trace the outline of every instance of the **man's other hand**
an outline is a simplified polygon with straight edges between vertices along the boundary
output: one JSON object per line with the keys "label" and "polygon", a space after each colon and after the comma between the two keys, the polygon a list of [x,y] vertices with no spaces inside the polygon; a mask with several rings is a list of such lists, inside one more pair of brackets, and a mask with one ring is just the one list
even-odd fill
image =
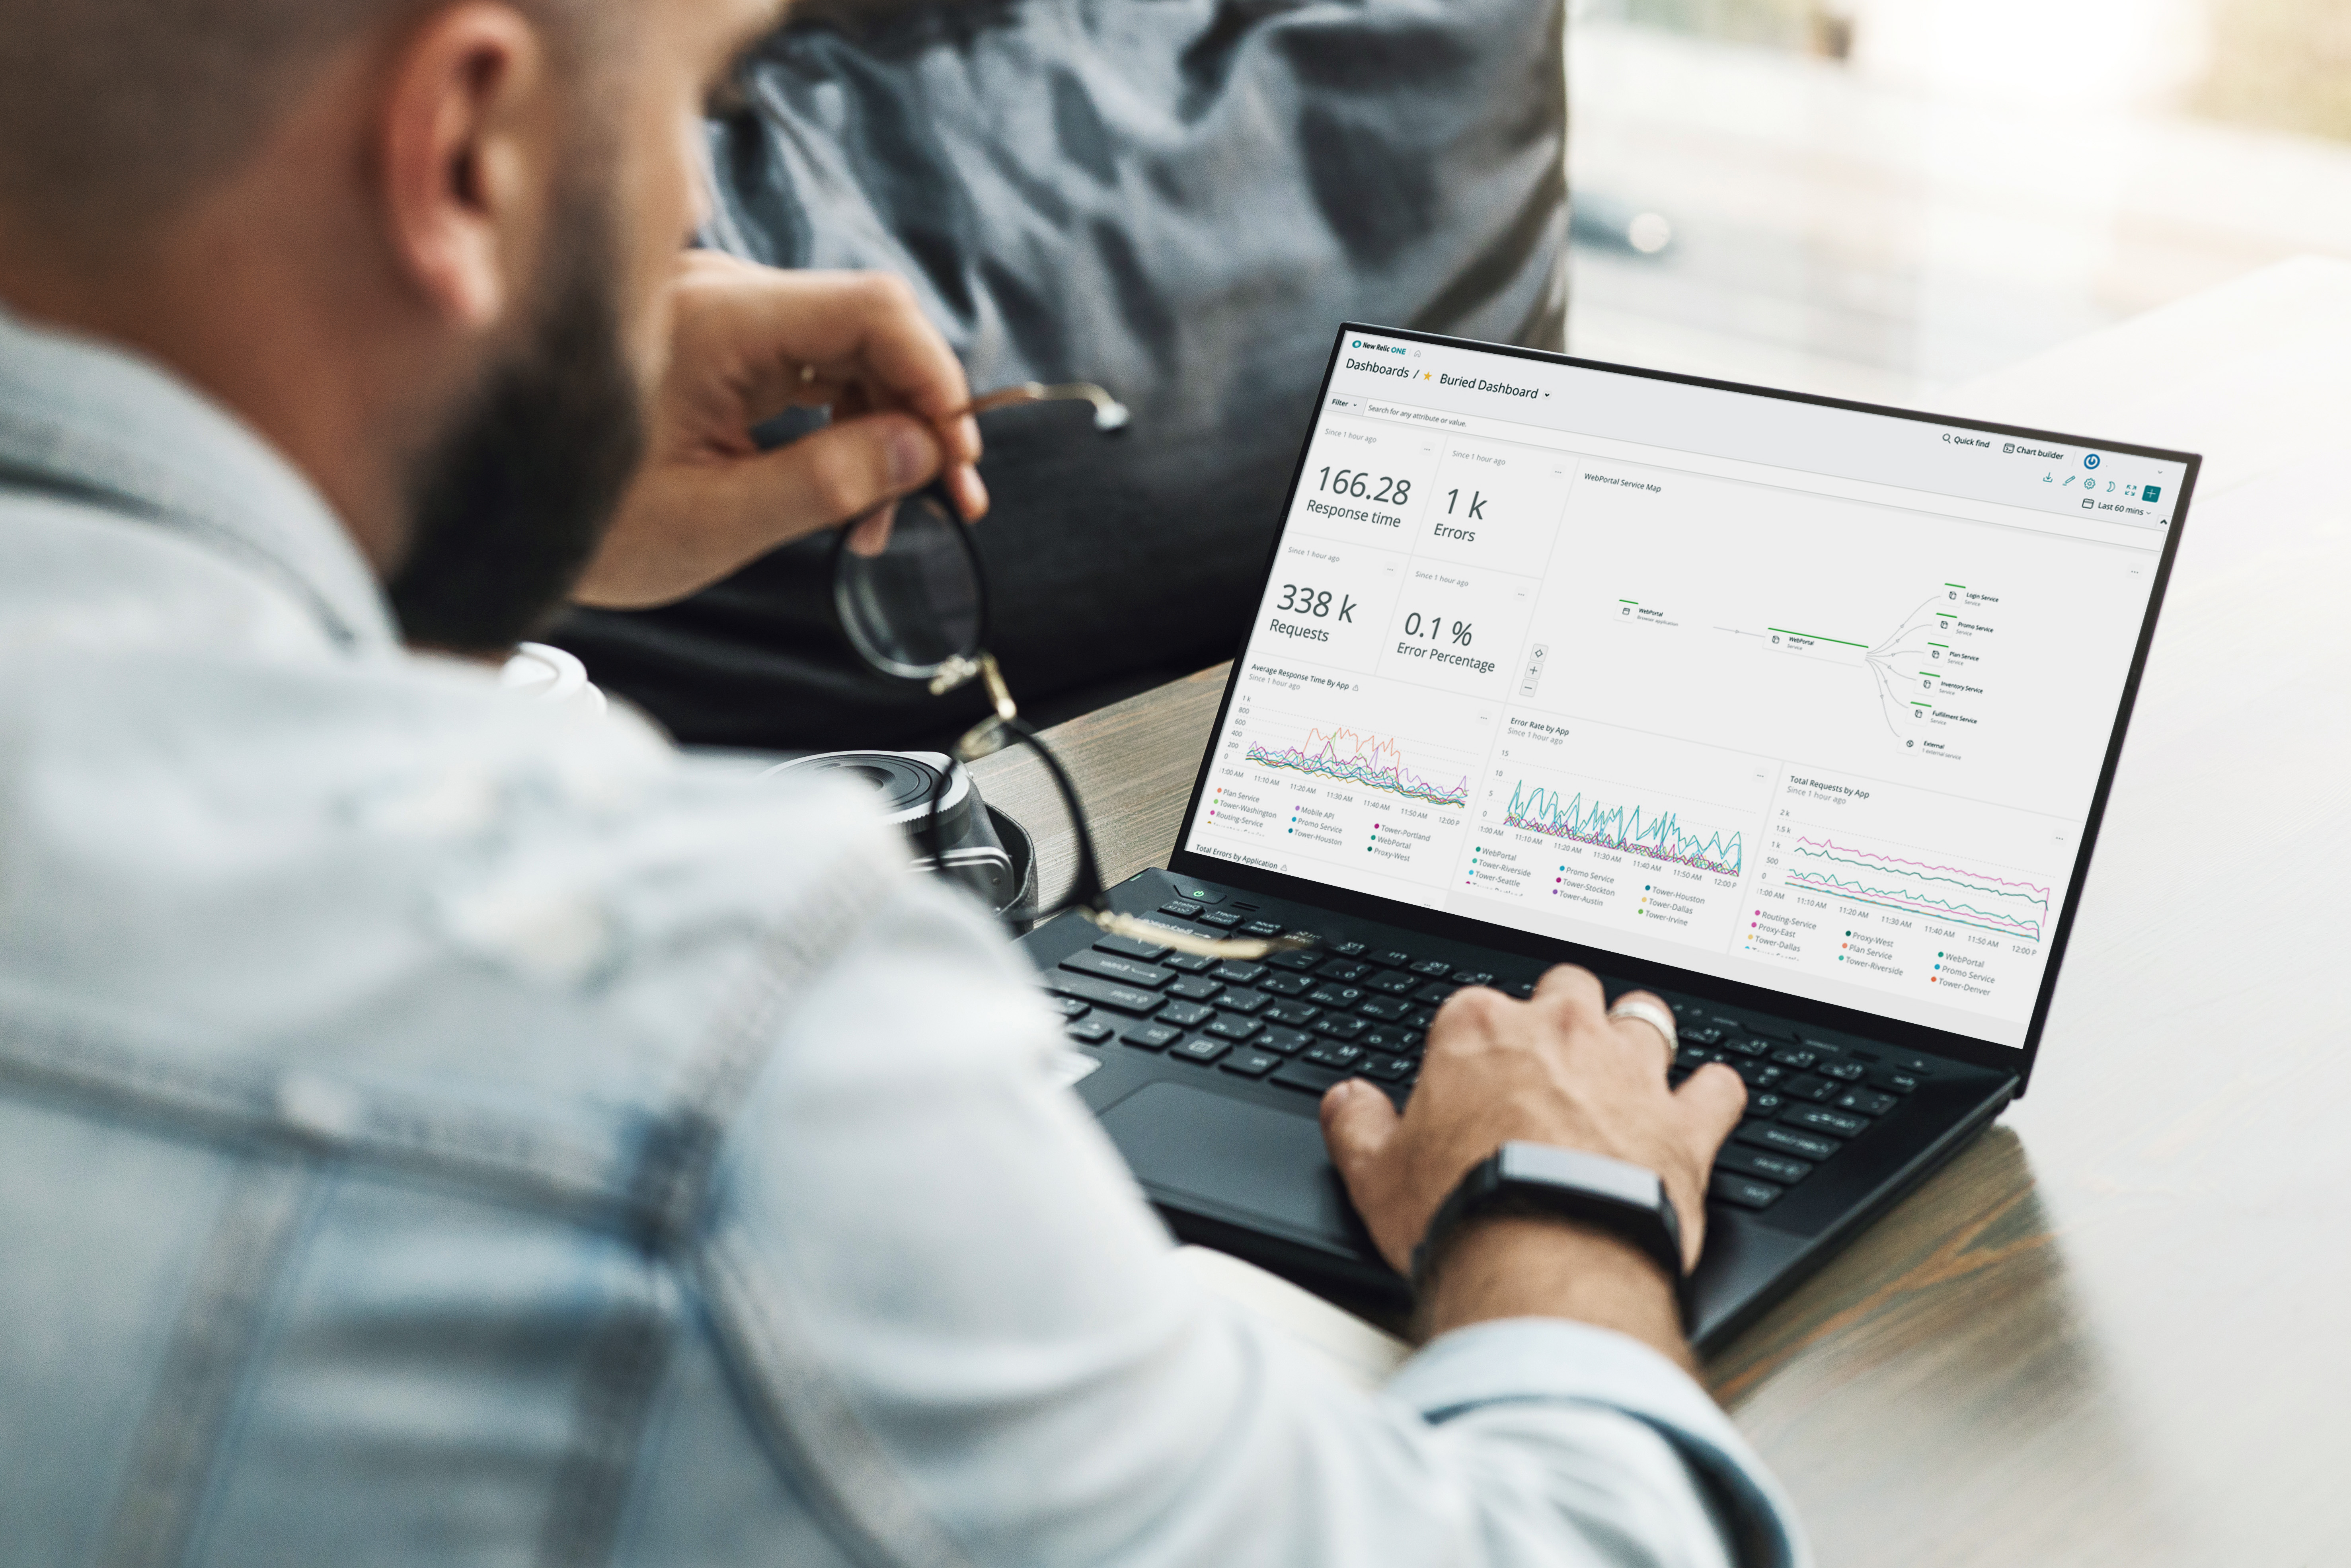
{"label": "man's other hand", "polygon": [[[668,367],[653,412],[647,462],[573,597],[586,605],[638,609],[681,599],[779,546],[865,516],[946,474],[949,488],[967,522],[984,515],[988,500],[975,467],[981,447],[962,367],[902,280],[884,273],[782,271],[699,250],[683,256],[674,286]],[[775,451],[761,452],[751,436],[755,427],[794,406],[831,408],[831,424]]]}
{"label": "man's other hand", "polygon": [[[1660,1031],[1644,1021],[1609,1019],[1601,983],[1584,969],[1562,966],[1546,975],[1527,1003],[1479,987],[1458,991],[1439,1010],[1429,1033],[1422,1073],[1401,1118],[1384,1094],[1361,1080],[1337,1085],[1324,1098],[1322,1120],[1333,1161],[1383,1256],[1404,1273],[1436,1210],[1468,1171],[1508,1141],[1525,1140],[1611,1156],[1658,1173],[1675,1203],[1689,1266],[1703,1247],[1705,1186],[1716,1154],[1743,1113],[1746,1088],[1728,1066],[1706,1065],[1675,1092],[1667,1086],[1667,1052]],[[1499,1315],[1555,1315],[1587,1319],[1632,1333],[1685,1358],[1670,1281],[1639,1249],[1607,1234],[1552,1219],[1472,1221],[1448,1246],[1422,1317],[1431,1333]]]}

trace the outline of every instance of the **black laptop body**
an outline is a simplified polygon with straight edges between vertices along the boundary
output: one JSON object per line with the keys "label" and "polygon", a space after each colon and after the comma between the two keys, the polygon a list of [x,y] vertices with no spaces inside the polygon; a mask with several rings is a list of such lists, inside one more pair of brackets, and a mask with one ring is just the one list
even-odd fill
{"label": "black laptop body", "polygon": [[1288,503],[1170,863],[1114,888],[1112,903],[1167,930],[1241,938],[1311,933],[1311,947],[1215,960],[1063,915],[1023,939],[1068,1019],[1076,1085],[1176,1230],[1334,1293],[1402,1301],[1406,1287],[1375,1253],[1326,1159],[1315,1113],[1323,1089],[1362,1076],[1406,1104],[1437,1008],[1468,984],[1525,995],[1548,966],[1570,962],[1666,998],[1680,1023],[1675,1082],[1710,1061],[1740,1071],[1750,1103],[1713,1172],[1693,1334],[1714,1349],[1983,1130],[2028,1085],[2199,460],[2186,454],[1949,419],[1353,324],[1339,332]]}

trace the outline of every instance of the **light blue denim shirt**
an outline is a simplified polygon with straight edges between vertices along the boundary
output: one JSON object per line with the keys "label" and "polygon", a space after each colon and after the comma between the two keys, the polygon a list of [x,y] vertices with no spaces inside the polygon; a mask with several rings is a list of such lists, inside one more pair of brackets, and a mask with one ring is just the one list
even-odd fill
{"label": "light blue denim shirt", "polygon": [[403,653],[371,574],[315,490],[236,421],[149,364],[0,318],[0,1559],[37,1565],[940,1564],[1782,1564],[1804,1561],[1785,1504],[1727,1419],[1680,1371],[1624,1337],[1557,1321],[1494,1322],[1433,1343],[1375,1396],[1195,1283],[1099,1130],[1048,1070],[1059,1034],[1018,956],[973,906],[905,873],[906,851],[861,798],[769,785],[679,754],[642,722],[531,704],[477,668]]}

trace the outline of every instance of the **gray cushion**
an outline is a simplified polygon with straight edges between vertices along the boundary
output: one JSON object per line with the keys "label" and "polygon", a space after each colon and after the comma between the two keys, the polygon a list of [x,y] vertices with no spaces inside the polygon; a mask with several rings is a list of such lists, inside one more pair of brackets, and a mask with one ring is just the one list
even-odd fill
{"label": "gray cushion", "polygon": [[[771,37],[750,67],[747,110],[711,130],[722,207],[711,241],[778,266],[886,267],[910,278],[981,389],[1024,379],[1101,381],[1134,406],[1134,427],[1113,443],[1093,437],[1082,407],[1033,408],[990,416],[985,472],[998,505],[979,534],[996,584],[994,644],[1023,704],[1041,713],[1228,656],[1249,616],[1335,327],[1347,319],[1557,348],[1562,332],[1566,211],[1560,0],[961,0],[909,5],[863,20],[800,21]],[[637,699],[688,742],[788,747],[913,743],[965,723],[970,706],[867,675],[838,634],[828,606],[828,538],[782,549],[684,604],[652,613],[578,612],[557,633],[607,686]]]}

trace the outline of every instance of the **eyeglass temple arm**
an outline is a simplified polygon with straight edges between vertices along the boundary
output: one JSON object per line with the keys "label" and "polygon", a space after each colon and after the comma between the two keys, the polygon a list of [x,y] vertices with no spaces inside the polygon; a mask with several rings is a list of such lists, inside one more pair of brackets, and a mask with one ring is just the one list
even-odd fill
{"label": "eyeglass temple arm", "polygon": [[1070,894],[1061,907],[1078,906],[1097,911],[1105,907],[1105,894],[1099,870],[1094,843],[1079,794],[1062,764],[1034,727],[1023,719],[1012,717],[1003,723],[1042,759],[1063,800],[1074,829],[1076,861]]}
{"label": "eyeglass temple arm", "polygon": [[1055,401],[1084,401],[1093,405],[1095,428],[1107,433],[1123,429],[1131,421],[1131,411],[1105,389],[1092,382],[1046,383],[1029,382],[992,391],[976,397],[965,412],[976,415],[1009,406]]}

